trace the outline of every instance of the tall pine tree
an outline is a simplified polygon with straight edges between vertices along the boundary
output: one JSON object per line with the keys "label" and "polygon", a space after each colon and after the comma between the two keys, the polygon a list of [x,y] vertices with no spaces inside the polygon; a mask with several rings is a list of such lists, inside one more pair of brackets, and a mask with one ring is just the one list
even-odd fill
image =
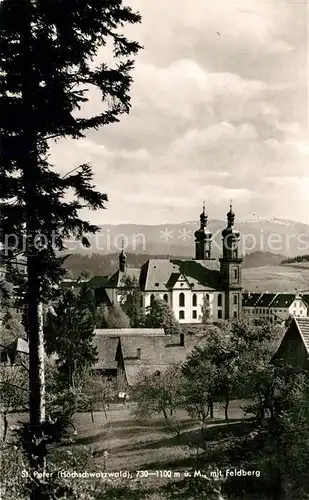
{"label": "tall pine tree", "polygon": [[44,327],[46,352],[48,355],[57,354],[57,363],[59,370],[60,380],[65,388],[75,388],[85,372],[93,365],[97,357],[96,349],[93,344],[93,340],[96,320],[96,311],[93,291],[84,285],[77,296],[72,290],[65,291],[58,303],[54,308],[54,312],[48,312],[45,328]]}
{"label": "tall pine tree", "polygon": [[[120,114],[129,112],[130,105],[129,90],[132,79],[133,57],[140,48],[138,43],[129,40],[120,32],[123,25],[140,22],[140,16],[124,5],[121,0],[4,0],[0,4],[0,200],[1,227],[0,235],[1,260],[9,269],[21,254],[24,258],[26,268],[25,299],[29,343],[30,381],[30,424],[31,448],[29,452],[30,464],[35,471],[44,467],[45,448],[41,438],[45,418],[44,397],[44,344],[42,323],[42,303],[62,274],[63,259],[57,256],[57,251],[64,249],[64,239],[72,235],[87,245],[86,233],[94,233],[99,229],[79,216],[80,208],[100,209],[105,207],[107,196],[96,190],[92,183],[92,174],[90,165],[81,165],[64,176],[60,175],[48,161],[48,153],[51,139],[66,138],[82,138],[87,131],[118,121]],[[75,110],[82,110],[90,84],[101,90],[102,110],[92,117],[76,117]],[[113,53],[117,63],[112,67],[94,60],[100,48],[105,46],[110,40],[113,45]],[[43,492],[34,487],[32,497],[38,499]],[[68,191],[73,194],[69,202],[67,198]]]}

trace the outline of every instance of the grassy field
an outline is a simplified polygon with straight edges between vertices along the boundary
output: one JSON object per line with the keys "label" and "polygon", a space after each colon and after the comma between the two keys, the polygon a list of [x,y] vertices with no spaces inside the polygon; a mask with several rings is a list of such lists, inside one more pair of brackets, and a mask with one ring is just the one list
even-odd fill
{"label": "grassy field", "polygon": [[[164,421],[160,418],[153,418],[146,422],[136,420],[128,407],[115,407],[107,413],[107,420],[103,412],[94,412],[94,424],[89,413],[76,415],[75,423],[78,431],[77,445],[89,445],[93,448],[97,463],[103,463],[103,454],[106,449],[108,453],[108,469],[113,470],[126,469],[130,463],[130,470],[157,468],[166,469],[192,464],[192,457],[195,461],[194,437],[199,424],[190,418],[185,411],[179,411],[175,416],[181,423],[182,433],[180,438],[176,438],[167,431]],[[244,416],[240,402],[232,402],[229,414],[231,422],[240,421]],[[223,407],[217,406],[213,421],[209,421],[209,426],[221,425],[224,418]]]}
{"label": "grassy field", "polygon": [[286,292],[295,293],[295,289],[300,290],[309,289],[309,267],[302,264],[296,265],[266,266],[247,268],[242,269],[243,287],[250,292]]}
{"label": "grassy field", "polygon": [[[88,472],[100,470],[109,472],[130,471],[131,479],[125,479],[125,485],[130,484],[130,488],[121,486],[114,479],[110,480],[114,489],[108,499],[139,500],[188,500],[203,499],[212,500],[217,498],[199,491],[201,479],[185,478],[185,471],[194,475],[195,470],[205,471],[211,468],[222,469],[229,466],[229,455],[227,451],[229,440],[246,435],[252,431],[255,425],[250,419],[245,419],[242,407],[244,403],[237,401],[231,401],[228,424],[224,420],[224,412],[222,406],[216,405],[213,419],[209,421],[202,440],[198,422],[194,421],[183,411],[177,413],[176,417],[181,423],[181,435],[177,436],[168,431],[163,420],[159,418],[152,418],[146,422],[136,420],[127,406],[114,405],[107,413],[107,419],[103,412],[94,412],[94,423],[89,413],[77,413],[74,422],[77,432],[73,445],[66,444],[60,447],[65,452],[74,453],[78,448],[92,450],[91,462],[85,467]],[[148,477],[137,477],[137,471],[147,471]],[[11,416],[11,425],[16,423],[17,417]],[[171,477],[160,477],[168,473]],[[229,500],[239,498],[232,496]],[[253,500],[251,496],[247,500]]]}

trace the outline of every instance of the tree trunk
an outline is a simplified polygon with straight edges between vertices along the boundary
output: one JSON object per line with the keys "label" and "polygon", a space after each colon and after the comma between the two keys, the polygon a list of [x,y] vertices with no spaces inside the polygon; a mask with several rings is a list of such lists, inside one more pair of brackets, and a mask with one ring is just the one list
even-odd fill
{"label": "tree trunk", "polygon": [[210,418],[213,419],[214,417],[214,405],[213,400],[210,400],[209,402]]}
{"label": "tree trunk", "polygon": [[225,403],[224,411],[225,409],[225,420],[228,421],[229,419],[228,413],[229,403],[230,402],[229,399],[229,395],[227,392],[226,396]]}
{"label": "tree trunk", "polygon": [[4,425],[3,430],[3,435],[2,439],[4,443],[6,440],[7,433],[8,427],[8,425],[7,412],[4,412],[3,415],[3,421]]}
{"label": "tree trunk", "polygon": [[103,409],[105,416],[106,419],[108,419],[106,408],[105,404],[104,403],[103,401]]}
{"label": "tree trunk", "polygon": [[93,410],[91,407],[90,411],[91,415],[92,423],[94,423],[94,417]]}
{"label": "tree trunk", "polygon": [[163,409],[162,412],[164,416],[166,423],[167,425],[168,423],[168,418],[167,413],[165,409]]}
{"label": "tree trunk", "polygon": [[[40,222],[37,215],[38,207],[37,197],[39,190],[38,182],[40,171],[38,160],[36,123],[34,111],[35,92],[34,91],[35,81],[33,68],[31,47],[32,43],[31,23],[32,19],[31,4],[28,0],[21,4],[24,8],[21,14],[20,45],[22,61],[20,70],[22,79],[22,110],[21,117],[22,129],[20,157],[20,167],[23,172],[23,178],[25,197],[25,210],[27,215],[26,230],[26,253],[27,266],[26,305],[28,316],[29,366],[30,422],[30,433],[31,443],[24,443],[28,453],[31,472],[43,472],[45,465],[46,446],[43,437],[43,424],[45,420],[45,395],[43,317],[42,310],[40,276],[40,250],[37,246],[40,229]],[[39,482],[33,481],[31,489],[31,500],[37,500],[44,497]]]}

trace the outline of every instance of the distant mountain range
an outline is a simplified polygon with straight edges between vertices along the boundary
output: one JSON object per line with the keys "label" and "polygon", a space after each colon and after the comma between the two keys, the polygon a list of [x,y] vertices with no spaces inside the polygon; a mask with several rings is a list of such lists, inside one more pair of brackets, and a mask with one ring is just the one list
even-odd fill
{"label": "distant mountain range", "polygon": [[[120,251],[123,242],[126,251],[154,255],[181,255],[185,257],[194,257],[195,248],[194,239],[194,232],[199,226],[198,221],[189,221],[177,224],[145,225],[126,224],[100,226],[100,233],[89,237],[91,245],[90,249],[83,248],[80,243],[72,241],[67,242],[69,251],[75,253],[95,253],[108,254]],[[269,252],[273,254],[280,254],[280,258],[309,254],[309,225],[287,220],[274,218],[272,219],[256,219],[241,221],[236,221],[235,227],[241,231],[241,254],[248,254],[254,252]],[[226,221],[210,220],[208,226],[213,234],[213,257],[219,257],[221,253],[221,231],[226,225]]]}

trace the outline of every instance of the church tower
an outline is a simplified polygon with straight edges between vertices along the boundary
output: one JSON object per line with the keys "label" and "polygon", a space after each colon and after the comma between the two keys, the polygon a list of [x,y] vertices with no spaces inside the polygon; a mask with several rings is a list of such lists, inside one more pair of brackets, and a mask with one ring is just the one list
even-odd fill
{"label": "church tower", "polygon": [[121,252],[119,256],[119,269],[121,272],[125,272],[126,271],[127,257],[124,251],[124,243],[122,240],[122,248]]}
{"label": "church tower", "polygon": [[211,231],[207,229],[207,225],[208,217],[205,211],[205,201],[203,207],[203,211],[200,217],[200,227],[195,233],[195,260],[211,260],[211,241],[212,235]]}
{"label": "church tower", "polygon": [[225,297],[225,319],[230,321],[239,317],[241,312],[242,304],[241,266],[243,260],[240,256],[239,252],[240,232],[234,228],[235,215],[232,208],[232,202],[231,202],[229,211],[227,214],[227,227],[222,231],[223,253],[222,257],[220,259],[220,266],[221,282]]}

